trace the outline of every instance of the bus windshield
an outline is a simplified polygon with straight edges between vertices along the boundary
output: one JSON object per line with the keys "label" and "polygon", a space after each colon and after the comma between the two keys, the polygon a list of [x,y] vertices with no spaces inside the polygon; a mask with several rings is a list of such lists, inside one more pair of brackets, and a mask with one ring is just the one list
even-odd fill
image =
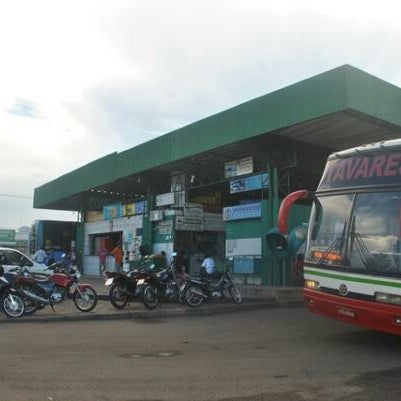
{"label": "bus windshield", "polygon": [[319,213],[314,206],[311,216],[311,226],[317,227],[313,234],[309,232],[306,260],[322,268],[326,267],[378,274],[401,275],[401,229],[400,224],[401,192],[391,192],[350,193],[339,195],[317,197],[321,206]]}

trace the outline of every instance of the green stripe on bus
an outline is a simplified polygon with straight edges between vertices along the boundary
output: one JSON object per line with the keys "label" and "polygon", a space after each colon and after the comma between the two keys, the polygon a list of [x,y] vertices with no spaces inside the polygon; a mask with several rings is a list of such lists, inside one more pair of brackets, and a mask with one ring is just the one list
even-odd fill
{"label": "green stripe on bus", "polygon": [[345,275],[329,273],[312,270],[304,269],[304,273],[307,273],[318,276],[330,278],[347,281],[349,281],[367,284],[373,284],[391,287],[400,288],[401,286],[401,282],[398,283],[387,281],[365,278],[354,277]]}

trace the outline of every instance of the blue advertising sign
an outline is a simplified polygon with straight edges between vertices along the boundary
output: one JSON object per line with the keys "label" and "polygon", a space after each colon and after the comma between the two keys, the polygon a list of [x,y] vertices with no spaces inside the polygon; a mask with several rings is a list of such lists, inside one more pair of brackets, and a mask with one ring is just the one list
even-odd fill
{"label": "blue advertising sign", "polygon": [[223,217],[224,221],[228,221],[244,219],[260,218],[262,211],[261,202],[251,203],[242,205],[234,206],[223,208]]}
{"label": "blue advertising sign", "polygon": [[230,181],[230,193],[236,193],[243,192],[260,189],[268,187],[268,173],[257,175],[239,179],[237,179]]}
{"label": "blue advertising sign", "polygon": [[122,217],[123,213],[123,209],[121,204],[120,203],[116,203],[116,204],[105,206],[103,207],[103,211],[104,219],[107,220]]}
{"label": "blue advertising sign", "polygon": [[146,201],[135,202],[136,210],[136,214],[144,214],[146,211]]}

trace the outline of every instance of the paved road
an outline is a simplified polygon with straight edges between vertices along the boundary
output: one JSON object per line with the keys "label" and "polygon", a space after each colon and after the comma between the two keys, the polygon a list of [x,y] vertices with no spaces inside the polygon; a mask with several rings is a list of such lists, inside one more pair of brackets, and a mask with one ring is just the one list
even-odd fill
{"label": "paved road", "polygon": [[310,401],[317,400],[334,401],[399,400],[401,364],[401,338],[351,327],[311,315],[303,307],[270,309],[236,314],[166,319],[139,319],[114,321],[1,324],[0,348],[1,360],[0,383],[0,401],[59,401],[76,400],[150,401],[169,400],[204,401],[208,400],[231,401]]}

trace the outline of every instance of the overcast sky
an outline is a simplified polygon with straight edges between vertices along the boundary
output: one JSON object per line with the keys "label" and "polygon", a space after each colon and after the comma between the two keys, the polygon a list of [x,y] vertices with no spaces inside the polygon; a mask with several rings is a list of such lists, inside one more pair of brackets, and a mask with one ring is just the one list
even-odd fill
{"label": "overcast sky", "polygon": [[401,41],[400,6],[398,1],[338,1],[195,0],[79,0],[23,1],[13,0],[0,3],[0,148],[1,152],[0,197],[0,228],[15,228],[31,224],[34,219],[77,219],[73,214],[32,209],[33,189],[106,154],[123,150],[248,100],[344,64],[350,64],[401,87]]}

